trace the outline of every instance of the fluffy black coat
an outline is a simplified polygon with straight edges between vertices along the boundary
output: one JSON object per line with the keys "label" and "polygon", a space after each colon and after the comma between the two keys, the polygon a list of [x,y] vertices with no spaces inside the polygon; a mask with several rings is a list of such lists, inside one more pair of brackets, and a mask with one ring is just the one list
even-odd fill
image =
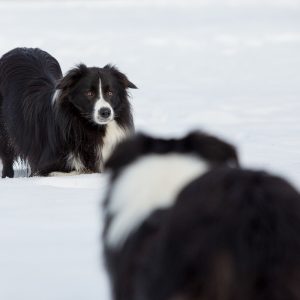
{"label": "fluffy black coat", "polygon": [[[176,198],[173,207],[156,210],[133,232],[120,247],[112,248],[106,242],[107,233],[115,216],[106,214],[106,227],[104,233],[104,251],[111,282],[114,300],[194,300],[198,299],[209,300],[300,300],[300,195],[292,186],[283,179],[261,172],[229,167],[221,163],[183,188]],[[127,142],[116,151],[106,165],[112,170],[111,186],[105,205],[105,209],[110,201],[111,194],[119,177],[135,161],[153,151],[162,153],[166,151],[195,152],[202,147],[201,156],[205,157],[208,152],[211,160],[216,152],[215,162],[222,156],[224,161],[235,158],[232,149],[219,144],[205,146],[205,139],[199,140],[187,138],[180,141],[163,141],[141,136]],[[147,185],[139,188],[147,190]]]}
{"label": "fluffy black coat", "polygon": [[[112,66],[108,65],[103,68],[89,68],[82,64],[71,70],[63,77],[60,66],[56,59],[46,52],[39,49],[25,48],[16,48],[3,56],[0,61],[0,154],[3,164],[2,177],[13,177],[13,162],[18,157],[28,162],[31,169],[32,175],[47,175],[51,172],[68,172],[72,171],[89,172],[101,172],[103,161],[101,150],[104,146],[104,139],[107,134],[108,124],[103,124],[94,119],[93,110],[99,94],[104,94],[103,98],[114,111],[114,120],[118,128],[126,134],[133,132],[133,123],[130,106],[127,95],[126,88],[136,88],[125,75]],[[99,80],[102,80],[102,91],[99,90]]]}
{"label": "fluffy black coat", "polygon": [[[231,145],[217,138],[201,132],[193,132],[181,139],[160,139],[140,134],[122,143],[109,159],[106,166],[111,172],[111,179],[110,188],[104,205],[105,215],[105,227],[103,236],[104,250],[107,266],[111,281],[113,294],[115,300],[135,299],[168,299],[166,298],[159,298],[163,295],[165,287],[160,285],[154,278],[150,278],[148,271],[159,271],[163,266],[156,265],[156,261],[160,255],[164,255],[164,239],[160,235],[164,232],[163,226],[168,226],[168,222],[164,225],[163,222],[169,212],[168,210],[157,210],[152,213],[150,217],[146,219],[140,227],[129,236],[122,247],[118,248],[111,247],[107,241],[107,236],[111,226],[117,217],[107,211],[111,201],[111,194],[114,190],[115,184],[122,175],[125,170],[140,159],[152,155],[160,155],[163,157],[174,154],[197,157],[200,160],[205,162],[213,169],[223,165],[238,166],[238,157],[235,148]],[[144,285],[150,285],[158,283],[150,297],[149,291]],[[138,186],[141,191],[149,189],[146,182],[144,186]],[[170,276],[168,286],[172,283],[173,277]],[[169,174],[170,178],[177,174]],[[177,264],[176,260],[171,264]],[[180,218],[177,222],[181,223]],[[176,251],[175,247],[172,251]]]}
{"label": "fluffy black coat", "polygon": [[235,147],[228,143],[214,136],[198,131],[193,131],[183,138],[178,139],[174,138],[169,139],[152,137],[141,133],[139,133],[123,142],[121,149],[117,149],[112,153],[111,158],[106,165],[109,169],[113,170],[112,177],[114,180],[121,170],[140,158],[147,155],[156,154],[161,155],[173,153],[191,155],[193,155],[204,161],[209,163],[213,168],[224,164],[231,164],[236,167],[239,164],[238,157]]}

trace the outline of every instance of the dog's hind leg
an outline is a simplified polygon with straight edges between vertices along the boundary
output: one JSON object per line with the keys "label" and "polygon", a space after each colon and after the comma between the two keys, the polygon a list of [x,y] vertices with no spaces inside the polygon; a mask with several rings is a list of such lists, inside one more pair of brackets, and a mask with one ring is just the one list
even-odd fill
{"label": "dog's hind leg", "polygon": [[14,160],[13,158],[4,158],[6,159],[2,159],[3,168],[2,173],[2,178],[9,177],[9,178],[13,178],[14,176],[13,164]]}
{"label": "dog's hind leg", "polygon": [[[9,151],[11,150],[7,149],[3,149],[3,147],[1,144],[0,149],[0,155],[2,162],[3,167],[2,172],[2,178],[8,177],[13,178],[14,176],[13,164],[14,160],[14,154]],[[2,139],[1,142],[2,144]]]}
{"label": "dog's hind leg", "polygon": [[[14,175],[13,164],[15,156],[13,147],[11,145],[9,137],[4,123],[2,114],[1,110],[1,106],[0,108],[0,157],[2,161],[3,168],[2,173],[2,178],[9,177],[11,178],[15,176]],[[1,94],[0,97],[1,99]]]}
{"label": "dog's hind leg", "polygon": [[3,167],[2,174],[2,178],[9,177],[11,178],[14,177],[13,163],[14,161],[14,151],[11,145],[10,144],[8,136],[4,126],[3,125],[2,120],[0,120],[0,157],[2,161]]}

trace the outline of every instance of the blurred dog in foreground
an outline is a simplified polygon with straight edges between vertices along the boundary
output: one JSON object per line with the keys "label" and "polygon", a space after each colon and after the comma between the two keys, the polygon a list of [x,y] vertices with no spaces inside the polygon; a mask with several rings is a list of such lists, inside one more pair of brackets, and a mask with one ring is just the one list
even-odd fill
{"label": "blurred dog in foreground", "polygon": [[106,164],[111,173],[110,188],[104,205],[105,219],[105,227],[103,235],[105,257],[113,294],[115,300],[241,300],[275,300],[300,299],[300,194],[288,183],[282,179],[263,172],[239,169],[237,155],[232,146],[211,136],[195,132],[182,139],[176,140],[157,139],[139,135],[123,143],[113,154]]}

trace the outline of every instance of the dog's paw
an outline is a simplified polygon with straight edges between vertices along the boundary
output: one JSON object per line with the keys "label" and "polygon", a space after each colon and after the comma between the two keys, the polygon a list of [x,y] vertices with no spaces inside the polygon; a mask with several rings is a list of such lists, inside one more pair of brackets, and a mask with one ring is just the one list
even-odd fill
{"label": "dog's paw", "polygon": [[72,171],[70,172],[53,172],[49,173],[49,175],[47,176],[51,177],[66,176],[73,176],[81,174],[80,172],[76,171]]}

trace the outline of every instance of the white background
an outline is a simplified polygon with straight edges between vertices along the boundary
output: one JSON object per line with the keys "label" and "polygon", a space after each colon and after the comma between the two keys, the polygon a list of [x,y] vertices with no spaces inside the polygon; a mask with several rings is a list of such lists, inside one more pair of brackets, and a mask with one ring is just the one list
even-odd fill
{"label": "white background", "polygon": [[[204,1],[107,1],[30,2],[20,1],[0,1],[0,55],[18,46],[39,47],[47,51],[58,59],[64,72],[82,61],[89,66],[102,66],[109,62],[115,64],[140,88],[131,92],[137,130],[165,136],[180,136],[192,129],[203,129],[223,137],[237,145],[243,165],[252,168],[263,168],[285,176],[298,186],[300,182],[300,2],[295,0],[259,1],[248,0]],[[100,204],[106,184],[103,175],[83,175],[69,178],[21,178],[0,180],[0,300],[86,300],[107,299],[108,291],[106,278],[102,263],[100,239],[101,229],[101,210]]]}

